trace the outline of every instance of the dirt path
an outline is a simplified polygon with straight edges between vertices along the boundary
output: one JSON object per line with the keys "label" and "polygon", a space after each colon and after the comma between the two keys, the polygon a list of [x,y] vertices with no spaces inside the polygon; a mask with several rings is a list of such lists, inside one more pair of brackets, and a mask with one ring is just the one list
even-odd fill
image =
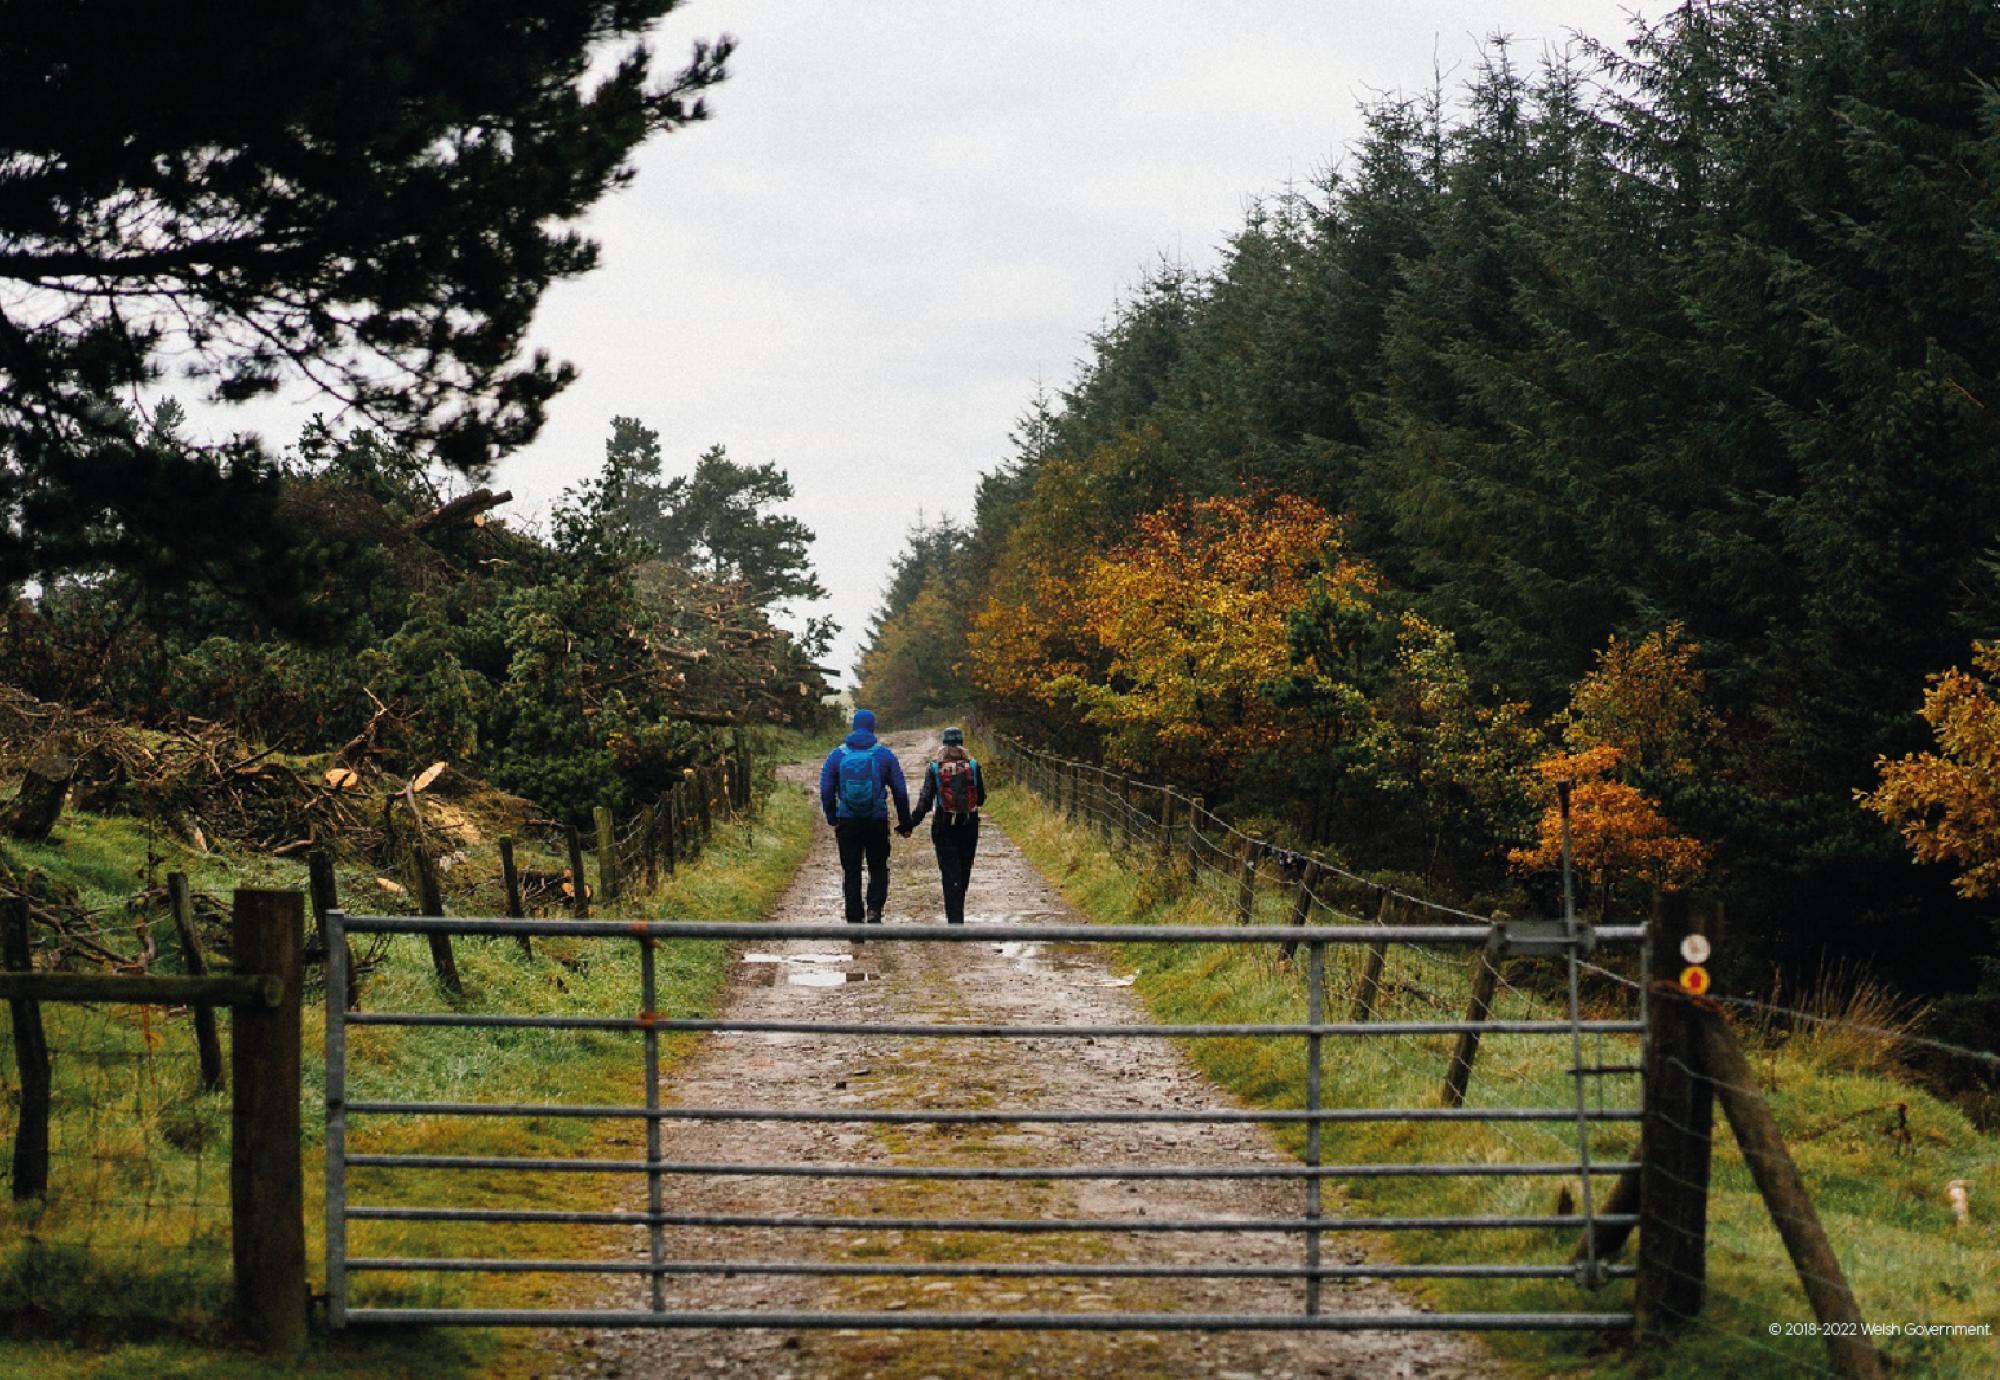
{"label": "dirt path", "polygon": [[[1497,1370],[1478,1343],[1442,1334],[784,1332],[780,1330],[568,1333],[549,1338],[554,1373],[572,1376],[940,1377],[957,1376],[1474,1376]],[[1054,888],[988,820],[968,902],[969,922],[995,928],[992,944],[782,944],[749,949],[727,1004],[730,1017],[755,1020],[950,1021],[1116,1024],[1146,1019],[1137,998],[1097,955],[1057,953],[1006,941],[1007,924],[1079,922]],[[1233,1105],[1166,1042],[922,1040],[731,1034],[715,1037],[676,1070],[662,1097],[671,1104],[915,1108],[1217,1107]],[[669,1160],[1008,1165],[1284,1163],[1286,1158],[1259,1126],[876,1125],[667,1122]],[[711,1177],[670,1183],[669,1210],[716,1213],[974,1217],[1293,1217],[1299,1208],[1296,1182],[894,1181]],[[1299,1281],[816,1278],[743,1275],[671,1280],[669,1308],[752,1309],[1279,1312],[1299,1308]],[[966,1262],[1297,1263],[1298,1238],[1236,1233],[1097,1236],[728,1229],[669,1232],[669,1256],[680,1259]],[[887,925],[942,923],[942,899],[923,830],[895,847]],[[839,866],[825,828],[779,917],[796,922],[840,922]],[[1328,1281],[1326,1311],[1411,1311],[1411,1301],[1375,1283]],[[610,1283],[579,1303],[644,1308],[643,1281]],[[913,781],[932,741],[901,734],[890,739]],[[1327,1237],[1327,1261],[1358,1260],[1347,1240]],[[817,772],[794,767],[787,779],[801,789]],[[640,1188],[622,1206],[644,1207]]]}

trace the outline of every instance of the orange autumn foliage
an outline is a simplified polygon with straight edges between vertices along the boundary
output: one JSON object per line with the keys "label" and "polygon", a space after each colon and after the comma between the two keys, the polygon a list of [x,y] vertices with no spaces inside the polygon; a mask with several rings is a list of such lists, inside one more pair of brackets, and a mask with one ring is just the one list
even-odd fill
{"label": "orange autumn foliage", "polygon": [[[1624,878],[1637,878],[1666,891],[1677,890],[1703,874],[1709,853],[1697,838],[1676,834],[1650,798],[1637,788],[1608,778],[1626,756],[1622,749],[1602,745],[1573,753],[1556,753],[1538,762],[1536,771],[1549,786],[1562,781],[1572,782],[1570,832],[1573,857],[1578,871],[1599,887]],[[1510,850],[1509,862],[1521,872],[1545,871],[1561,865],[1561,818],[1559,806],[1551,802],[1539,822],[1535,847]]]}
{"label": "orange autumn foliage", "polygon": [[973,679],[994,695],[1033,698],[1045,706],[1073,705],[1086,721],[1106,732],[1106,755],[1117,764],[1187,781],[1282,743],[1292,721],[1262,690],[1289,670],[1288,620],[1318,577],[1335,600],[1360,599],[1377,587],[1372,568],[1339,554],[1340,521],[1309,499],[1281,496],[1261,500],[1230,496],[1170,507],[1140,519],[1133,536],[1107,555],[1087,557],[1069,578],[1039,572],[1030,598],[988,605],[969,640]]}
{"label": "orange autumn foliage", "polygon": [[1996,700],[1992,677],[2000,677],[2000,642],[1975,641],[1973,663],[1980,675],[1955,668],[1930,677],[1919,714],[1930,725],[1938,749],[1893,761],[1878,757],[1879,786],[1872,792],[1855,792],[1859,803],[1898,829],[1918,861],[1957,864],[1961,870],[1953,885],[1965,897],[1985,897],[2000,889],[2000,700]]}

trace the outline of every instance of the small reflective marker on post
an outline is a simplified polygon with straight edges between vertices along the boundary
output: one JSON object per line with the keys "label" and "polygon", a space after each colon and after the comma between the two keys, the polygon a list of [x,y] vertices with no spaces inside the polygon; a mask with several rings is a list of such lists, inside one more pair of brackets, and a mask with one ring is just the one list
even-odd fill
{"label": "small reflective marker on post", "polygon": [[1710,985],[1710,977],[1706,968],[1698,964],[1691,964],[1682,971],[1679,985],[1683,991],[1696,996],[1705,994]]}
{"label": "small reflective marker on post", "polygon": [[1704,934],[1692,933],[1683,937],[1680,943],[1679,950],[1684,962],[1690,965],[1700,965],[1706,963],[1712,952],[1710,941]]}

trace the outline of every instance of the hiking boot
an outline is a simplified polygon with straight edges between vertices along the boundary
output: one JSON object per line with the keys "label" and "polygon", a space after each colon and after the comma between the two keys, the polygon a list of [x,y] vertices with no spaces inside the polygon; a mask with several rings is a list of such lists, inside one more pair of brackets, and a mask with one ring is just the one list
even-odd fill
{"label": "hiking boot", "polygon": [[870,907],[867,913],[866,922],[872,924],[878,924],[882,923],[882,910],[878,907]]}

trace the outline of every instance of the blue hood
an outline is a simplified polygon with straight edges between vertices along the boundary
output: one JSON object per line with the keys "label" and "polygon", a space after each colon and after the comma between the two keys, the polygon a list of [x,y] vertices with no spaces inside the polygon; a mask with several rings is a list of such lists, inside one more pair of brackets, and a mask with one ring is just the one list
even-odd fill
{"label": "blue hood", "polygon": [[858,730],[851,733],[843,740],[846,747],[858,750],[866,750],[875,746],[878,740],[874,733]]}

